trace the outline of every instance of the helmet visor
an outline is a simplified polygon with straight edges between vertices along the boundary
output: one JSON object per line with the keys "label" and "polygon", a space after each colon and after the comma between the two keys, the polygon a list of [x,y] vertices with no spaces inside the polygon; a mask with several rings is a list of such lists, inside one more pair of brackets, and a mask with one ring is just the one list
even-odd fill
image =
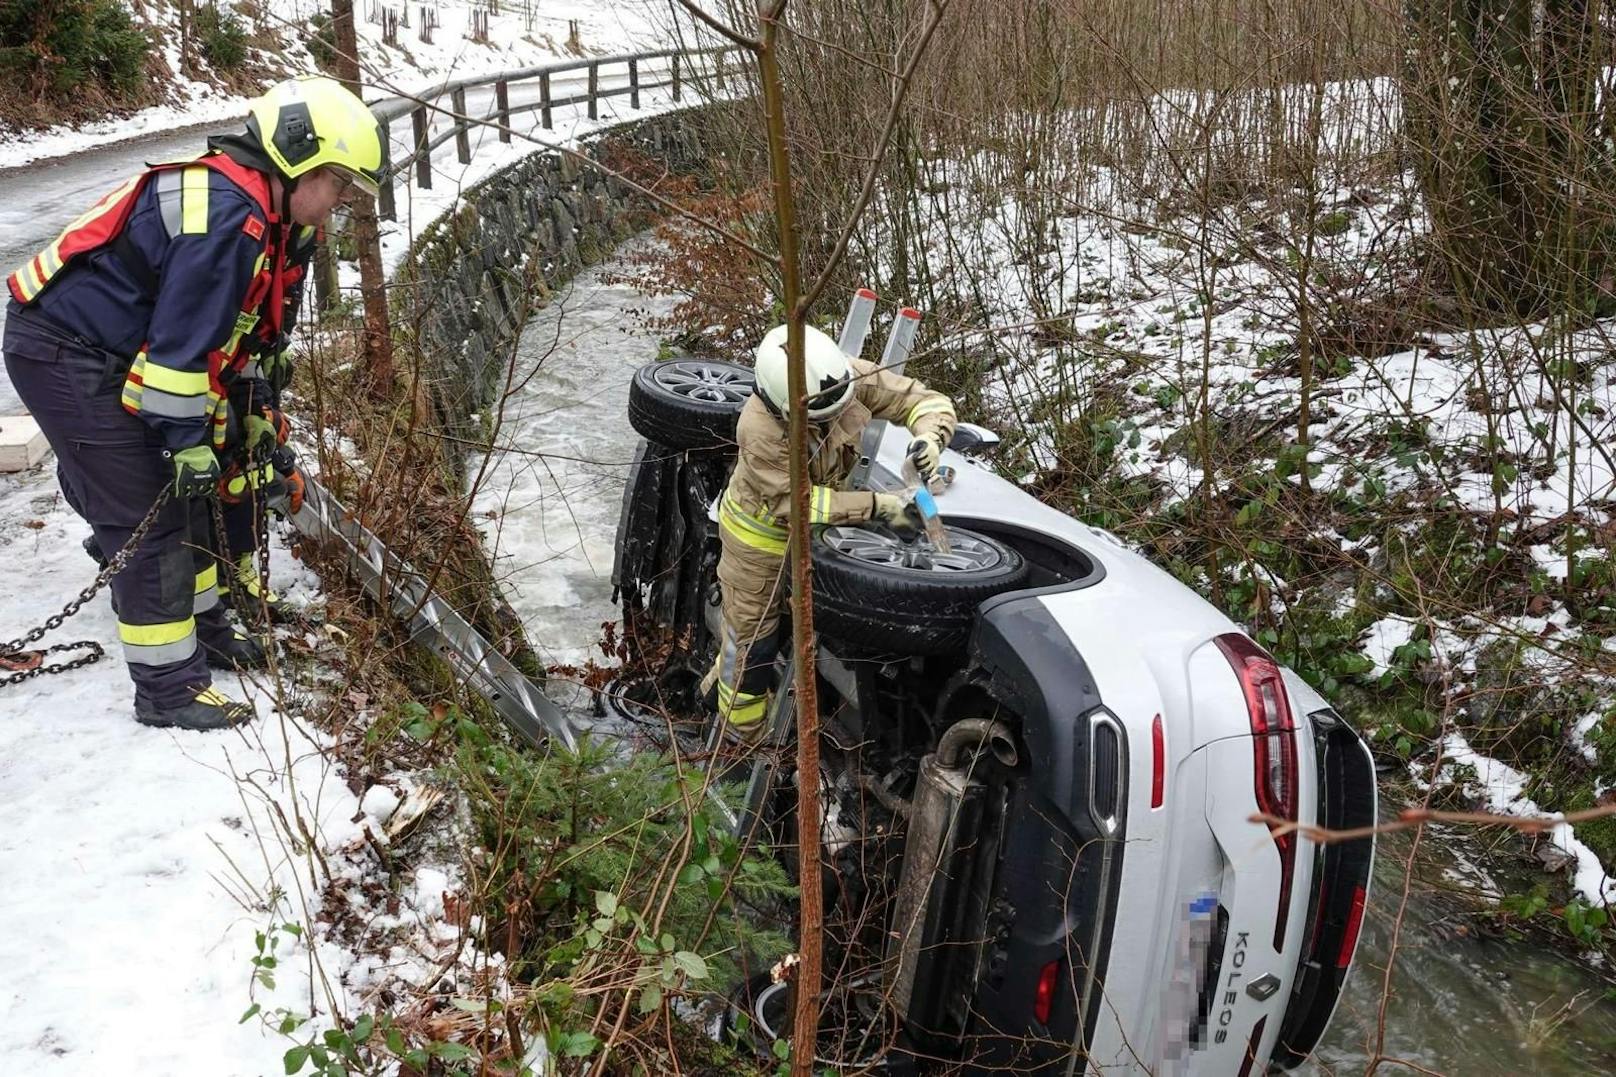
{"label": "helmet visor", "polygon": [[851,376],[837,380],[829,387],[809,396],[807,400],[807,412],[810,417],[817,420],[829,419],[840,413],[852,394]]}
{"label": "helmet visor", "polygon": [[336,164],[328,164],[323,166],[339,180],[343,188],[343,195],[347,196],[349,187],[356,187],[374,198],[379,194],[379,186],[375,178],[367,174],[355,171]]}

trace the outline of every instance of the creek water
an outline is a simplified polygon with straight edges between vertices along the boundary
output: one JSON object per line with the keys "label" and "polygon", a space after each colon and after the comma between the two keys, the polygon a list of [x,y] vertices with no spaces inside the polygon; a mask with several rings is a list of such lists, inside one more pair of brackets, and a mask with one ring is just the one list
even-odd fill
{"label": "creek water", "polygon": [[[1451,1075],[1576,1075],[1616,1073],[1616,1006],[1608,985],[1587,965],[1542,942],[1475,930],[1476,894],[1488,898],[1531,885],[1525,878],[1504,884],[1476,864],[1483,851],[1478,840],[1490,840],[1502,851],[1514,848],[1514,836],[1460,834],[1445,828],[1429,828],[1419,843],[1412,872],[1406,869],[1414,839],[1408,831],[1383,836],[1378,850],[1373,891],[1366,913],[1359,954],[1342,1001],[1310,1072],[1361,1073],[1376,1054]],[[1385,972],[1395,933],[1396,957],[1389,980]],[[1409,1068],[1383,1063],[1378,1073],[1410,1072]],[[1384,998],[1384,1041],[1378,1038]]]}
{"label": "creek water", "polygon": [[[1470,930],[1465,894],[1497,892],[1456,834],[1432,829],[1421,842],[1411,879],[1404,869],[1412,838],[1406,832],[1383,837],[1357,964],[1325,1041],[1302,1071],[1315,1074],[1364,1073],[1371,1058],[1383,1057],[1378,1073],[1432,1071],[1464,1077],[1527,1074],[1544,1077],[1616,1072],[1616,1004],[1594,970],[1551,947]],[[609,578],[622,491],[637,439],[626,419],[627,388],[635,368],[659,356],[658,337],[643,327],[640,314],[665,312],[670,304],[606,279],[622,265],[609,263],[583,272],[529,323],[520,341],[517,370],[474,504],[510,599],[545,661],[573,665],[595,655],[602,623],[616,619]],[[560,678],[551,682],[561,701],[584,707],[587,695]],[[1388,981],[1385,970],[1396,931],[1396,958]],[[471,461],[473,475],[485,459]]]}

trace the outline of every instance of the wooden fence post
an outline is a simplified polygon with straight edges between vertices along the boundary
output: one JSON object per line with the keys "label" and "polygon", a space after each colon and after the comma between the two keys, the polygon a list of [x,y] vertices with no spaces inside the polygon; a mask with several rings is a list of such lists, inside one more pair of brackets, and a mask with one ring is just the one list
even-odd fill
{"label": "wooden fence post", "polygon": [[640,89],[638,73],[637,58],[629,58],[628,64],[630,87],[630,97],[631,109],[640,109]]}
{"label": "wooden fence post", "polygon": [[466,99],[466,92],[462,86],[451,91],[452,108],[455,114],[457,158],[460,164],[470,164],[471,158],[468,129]]}
{"label": "wooden fence post", "polygon": [[506,80],[498,80],[496,84],[496,101],[498,110],[499,140],[504,143],[511,143],[510,121],[508,91],[508,84]]}
{"label": "wooden fence post", "polygon": [[590,119],[598,119],[598,62],[591,62],[588,67],[588,115]]}
{"label": "wooden fence post", "polygon": [[[378,210],[382,219],[391,221],[396,219],[396,209],[394,199],[392,170],[390,169],[379,186],[378,195]],[[388,120],[384,119],[379,121],[382,144],[391,155],[390,125]]]}
{"label": "wooden fence post", "polygon": [[315,287],[315,309],[321,317],[329,311],[335,299],[337,279],[335,260],[332,256],[328,241],[322,230],[318,244],[315,249],[313,260],[313,272]]}
{"label": "wooden fence post", "polygon": [[681,69],[680,65],[681,59],[680,55],[676,53],[672,57],[671,80],[672,99],[678,102],[681,98]]}
{"label": "wooden fence post", "polygon": [[553,129],[551,98],[550,76],[548,72],[541,72],[540,77],[540,91],[542,126],[546,129]]}
{"label": "wooden fence post", "polygon": [[432,181],[429,151],[427,147],[429,139],[426,106],[418,105],[412,114],[415,148],[416,183],[423,189],[431,189]]}

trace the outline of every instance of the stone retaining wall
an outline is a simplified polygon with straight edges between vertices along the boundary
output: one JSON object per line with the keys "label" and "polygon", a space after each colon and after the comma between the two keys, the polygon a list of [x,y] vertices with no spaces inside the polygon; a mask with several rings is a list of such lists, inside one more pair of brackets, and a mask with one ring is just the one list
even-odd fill
{"label": "stone retaining wall", "polygon": [[[481,441],[486,434],[478,417],[496,401],[516,340],[529,317],[555,287],[571,278],[580,268],[606,258],[619,242],[647,228],[656,217],[652,203],[615,177],[559,153],[545,152],[530,156],[465,191],[460,208],[427,228],[413,245],[397,275],[393,317],[395,332],[413,335],[427,368],[424,379],[442,428],[456,441],[447,441],[450,465],[459,473],[465,441]],[[703,168],[700,132],[701,108],[670,113],[607,129],[591,137],[581,150],[592,157],[608,142],[629,148],[679,174],[698,174]]]}

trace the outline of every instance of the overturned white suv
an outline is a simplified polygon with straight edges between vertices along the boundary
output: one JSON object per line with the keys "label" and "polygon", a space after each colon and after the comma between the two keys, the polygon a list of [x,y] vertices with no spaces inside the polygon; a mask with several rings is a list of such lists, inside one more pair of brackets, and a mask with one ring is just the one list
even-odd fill
{"label": "overturned white suv", "polygon": [[[1351,966],[1371,876],[1373,840],[1319,845],[1296,831],[1252,821],[1258,815],[1333,828],[1361,827],[1376,819],[1375,771],[1363,742],[1302,679],[1273,660],[1213,606],[1113,537],[1048,507],[976,461],[991,436],[967,425],[943,459],[955,478],[936,500],[951,537],[949,554],[869,528],[829,527],[817,534],[813,551],[821,708],[828,969],[836,972],[819,1051],[826,1065],[879,1066],[890,1072],[1185,1073],[1244,1074],[1297,1065],[1323,1036]],[[752,387],[748,369],[681,358],[644,367],[631,385],[630,420],[643,438],[625,494],[614,571],[631,644],[656,657],[650,675],[624,692],[677,700],[710,662],[717,614],[715,504],[732,466],[735,415]],[[738,827],[778,848],[795,843],[793,753],[775,750],[754,766]],[[853,483],[897,491],[907,433],[873,423]],[[737,1000],[763,1044],[790,1027],[788,990],[760,977]],[[771,716],[777,744],[789,742],[793,693],[778,691]]]}

